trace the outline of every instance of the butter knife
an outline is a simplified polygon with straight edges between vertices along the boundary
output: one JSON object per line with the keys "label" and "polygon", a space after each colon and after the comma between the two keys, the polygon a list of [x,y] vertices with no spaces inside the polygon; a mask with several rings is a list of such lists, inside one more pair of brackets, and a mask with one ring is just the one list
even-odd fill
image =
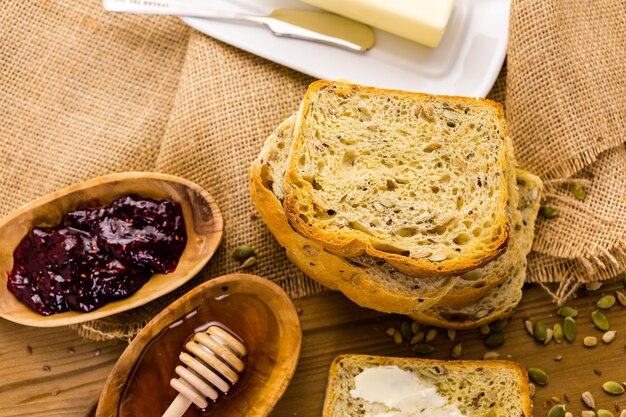
{"label": "butter knife", "polygon": [[330,45],[358,52],[365,52],[374,45],[375,38],[372,29],[368,26],[350,19],[330,13],[305,10],[289,10],[285,9],[277,10],[266,16],[261,16],[206,9],[194,1],[182,0],[103,0],[104,9],[111,12],[120,12],[138,14],[149,14],[172,15],[251,23],[266,26],[277,36],[301,39]]}

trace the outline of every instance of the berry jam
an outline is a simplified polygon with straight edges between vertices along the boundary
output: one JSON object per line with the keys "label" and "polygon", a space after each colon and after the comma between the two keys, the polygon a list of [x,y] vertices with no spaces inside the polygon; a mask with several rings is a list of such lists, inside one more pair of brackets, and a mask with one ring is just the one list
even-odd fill
{"label": "berry jam", "polygon": [[130,296],[135,292],[156,273],[168,273],[174,271],[185,247],[187,239],[181,204],[168,200],[157,201],[129,194],[118,199],[108,206],[74,211],[63,216],[58,226],[35,228],[20,242],[14,252],[14,266],[8,277],[8,289],[20,300],[44,316],[71,310],[86,312],[94,310],[111,301]]}

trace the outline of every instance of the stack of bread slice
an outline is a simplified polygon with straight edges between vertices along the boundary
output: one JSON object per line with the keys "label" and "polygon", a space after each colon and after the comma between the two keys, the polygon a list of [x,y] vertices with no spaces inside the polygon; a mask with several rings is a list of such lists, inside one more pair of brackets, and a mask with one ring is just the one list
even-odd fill
{"label": "stack of bread slice", "polygon": [[531,249],[542,186],[539,178],[517,167],[511,143],[507,138],[502,108],[489,100],[429,95],[372,88],[332,81],[317,81],[310,86],[297,114],[288,118],[269,136],[250,172],[251,195],[260,215],[292,261],[306,274],[331,289],[338,290],[362,306],[385,312],[410,315],[417,321],[447,328],[477,327],[510,314],[519,301],[526,271],[526,256]]}

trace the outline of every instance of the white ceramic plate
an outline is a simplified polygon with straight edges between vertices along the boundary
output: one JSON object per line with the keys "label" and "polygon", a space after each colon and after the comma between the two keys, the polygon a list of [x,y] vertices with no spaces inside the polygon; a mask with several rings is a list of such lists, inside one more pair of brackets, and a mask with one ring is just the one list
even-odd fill
{"label": "white ceramic plate", "polygon": [[[450,21],[441,43],[437,49],[431,49],[376,29],[376,44],[370,51],[360,54],[325,45],[299,40],[276,37],[265,27],[195,18],[182,18],[186,23],[203,33],[252,53],[320,79],[330,79],[345,78],[356,83],[381,87],[441,94],[484,97],[493,86],[506,54],[510,0],[457,0]],[[277,8],[312,8],[296,0],[201,0],[205,6],[210,4],[212,8],[252,14],[267,14]]]}

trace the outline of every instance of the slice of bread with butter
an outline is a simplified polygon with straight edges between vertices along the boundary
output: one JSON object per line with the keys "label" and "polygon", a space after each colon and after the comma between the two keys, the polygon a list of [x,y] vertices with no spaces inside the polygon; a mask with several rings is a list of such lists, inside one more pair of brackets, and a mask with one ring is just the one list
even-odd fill
{"label": "slice of bread with butter", "polygon": [[526,371],[520,365],[506,361],[446,361],[361,355],[342,355],[335,359],[330,369],[322,417],[399,417],[403,416],[472,417],[532,417],[532,408]]}

